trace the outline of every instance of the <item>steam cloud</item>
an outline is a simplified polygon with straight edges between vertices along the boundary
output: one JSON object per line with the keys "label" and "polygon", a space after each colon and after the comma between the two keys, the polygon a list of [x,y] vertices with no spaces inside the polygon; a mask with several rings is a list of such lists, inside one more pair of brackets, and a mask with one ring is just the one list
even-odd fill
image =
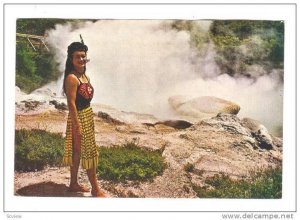
{"label": "steam cloud", "polygon": [[[70,25],[59,25],[48,33],[48,42],[56,52],[56,58],[60,65],[60,72],[64,72],[67,50],[67,46],[74,41],[80,41],[79,34],[82,34],[85,44],[89,46],[88,56],[91,60],[87,65],[87,72],[95,88],[95,97],[92,102],[110,105],[120,110],[147,113],[163,118],[168,118],[172,117],[168,101],[168,97],[176,95],[188,95],[191,99],[201,96],[214,96],[235,102],[241,106],[240,117],[249,117],[259,120],[270,130],[282,125],[283,103],[283,85],[276,72],[266,75],[259,76],[256,80],[245,78],[233,78],[221,72],[214,61],[215,52],[212,44],[208,45],[208,50],[204,57],[198,56],[197,50],[191,47],[189,33],[184,31],[178,31],[170,28],[170,21],[154,20],[100,20],[94,23],[85,21],[81,26],[75,28]],[[198,21],[199,27],[203,27],[203,31],[207,31],[210,21]],[[58,89],[62,89],[62,79],[59,80]]]}

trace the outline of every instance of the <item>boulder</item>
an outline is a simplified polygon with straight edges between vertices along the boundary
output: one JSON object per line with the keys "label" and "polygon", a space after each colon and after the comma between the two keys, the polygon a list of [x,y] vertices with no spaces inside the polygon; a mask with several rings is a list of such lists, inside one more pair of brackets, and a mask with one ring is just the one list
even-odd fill
{"label": "boulder", "polygon": [[166,120],[162,121],[159,121],[155,123],[141,123],[149,127],[156,127],[158,125],[162,125],[170,127],[177,129],[185,129],[191,127],[193,124],[187,121],[183,120]]}
{"label": "boulder", "polygon": [[39,101],[33,100],[24,100],[20,102],[23,103],[25,108],[25,111],[32,111],[36,109],[44,103]]}
{"label": "boulder", "polygon": [[68,106],[63,102],[59,102],[56,100],[53,100],[49,101],[49,103],[50,104],[54,105],[56,109],[61,110],[68,110]]}
{"label": "boulder", "polygon": [[266,127],[258,121],[250,118],[245,118],[243,119],[242,120],[242,125],[250,130],[250,131],[252,135],[257,141],[260,148],[267,149],[272,149],[273,147],[273,140]]}
{"label": "boulder", "polygon": [[193,118],[197,120],[205,118],[209,118],[215,116],[219,113],[227,113],[237,115],[240,109],[240,106],[233,102],[215,97],[211,96],[203,96],[196,98],[192,99],[188,99],[187,97],[179,95],[180,96],[173,96],[168,99],[169,103],[173,110],[179,115],[188,117]]}
{"label": "boulder", "polygon": [[107,113],[100,111],[99,111],[97,115],[97,116],[105,121],[105,122],[109,123],[118,124],[116,125],[125,124],[120,121],[116,119],[115,119],[112,117]]}

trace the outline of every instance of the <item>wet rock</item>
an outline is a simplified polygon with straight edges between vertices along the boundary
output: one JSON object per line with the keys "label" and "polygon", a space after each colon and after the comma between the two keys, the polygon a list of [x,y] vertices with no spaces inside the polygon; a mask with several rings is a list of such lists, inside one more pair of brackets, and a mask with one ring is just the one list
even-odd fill
{"label": "wet rock", "polygon": [[99,111],[97,115],[97,116],[105,121],[105,122],[109,123],[118,124],[116,125],[125,124],[120,121],[111,117],[109,114],[101,111]]}
{"label": "wet rock", "polygon": [[68,106],[63,102],[59,102],[56,100],[53,100],[49,101],[49,103],[50,104],[54,105],[56,109],[61,110],[68,110]]}
{"label": "wet rock", "polygon": [[164,125],[172,127],[178,129],[185,129],[191,127],[193,124],[187,121],[181,120],[165,120],[167,121],[162,121],[155,123],[156,125],[159,124],[164,124]]}
{"label": "wet rock", "polygon": [[259,121],[249,118],[244,118],[242,121],[242,125],[250,130],[250,131],[252,135],[257,141],[260,148],[265,149],[272,149],[273,147],[273,140],[266,127],[259,122]]}
{"label": "wet rock", "polygon": [[187,97],[179,95],[180,96],[174,96],[169,98],[169,103],[171,107],[175,110],[177,114],[188,117],[192,118],[197,119],[209,118],[215,116],[219,113],[239,114],[238,113],[240,109],[240,106],[233,102],[215,97],[211,96],[203,96],[192,99],[188,99]]}
{"label": "wet rock", "polygon": [[[247,137],[248,141],[255,138],[255,143],[252,141],[249,142],[253,144],[254,149],[257,146],[262,149],[266,149],[271,150],[274,146],[272,137],[269,133],[265,126],[258,121],[250,118],[245,118],[241,120],[236,116],[230,114],[220,113],[217,116],[210,119],[206,119],[200,122],[200,124],[205,125],[212,126],[219,129],[225,130],[233,134],[243,135],[243,138]],[[281,144],[277,141],[277,145]]]}
{"label": "wet rock", "polygon": [[193,124],[187,121],[183,120],[166,120],[164,121],[159,121],[155,123],[142,123],[145,125],[149,127],[156,127],[156,125],[163,125],[177,129],[185,129],[191,127]]}
{"label": "wet rock", "polygon": [[39,101],[33,100],[24,100],[20,102],[23,103],[26,111],[32,111],[34,110],[43,104],[44,103]]}

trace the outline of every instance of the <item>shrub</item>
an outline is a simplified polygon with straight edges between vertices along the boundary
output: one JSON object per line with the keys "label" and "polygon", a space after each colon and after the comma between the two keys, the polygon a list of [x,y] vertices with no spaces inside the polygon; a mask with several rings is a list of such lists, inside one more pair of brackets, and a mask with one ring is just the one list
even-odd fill
{"label": "shrub", "polygon": [[284,54],[284,23],[280,21],[262,21],[240,20],[215,20],[210,27],[210,36],[215,46],[218,57],[217,62],[222,72],[232,75],[239,74],[243,74],[247,76],[250,74],[245,66],[250,65],[262,65],[267,72],[271,68],[283,68]]}
{"label": "shrub", "polygon": [[190,163],[186,163],[188,164],[185,164],[184,169],[186,172],[193,172],[194,168],[194,165]]}
{"label": "shrub", "polygon": [[54,61],[52,52],[43,52],[43,53],[35,51],[28,45],[28,43],[23,40],[19,40],[17,45],[16,56],[16,85],[22,90],[29,93],[47,83],[52,80],[56,80],[60,74],[58,70],[57,63]]}
{"label": "shrub", "polygon": [[40,87],[40,84],[41,80],[36,77],[29,77],[18,74],[18,72],[17,71],[16,78],[16,86],[18,86],[23,92],[28,93],[29,93]]}
{"label": "shrub", "polygon": [[51,133],[44,130],[36,130],[38,129],[28,130],[22,129],[20,130],[16,130],[15,137],[15,170],[20,171],[28,171],[41,170],[47,165],[52,166],[56,166],[61,164],[63,153],[64,140],[60,134]]}
{"label": "shrub", "polygon": [[235,180],[231,179],[228,175],[222,174],[218,174],[206,179],[205,183],[211,186],[213,188],[208,190],[208,187],[195,187],[194,185],[194,189],[197,193],[197,196],[203,198],[259,198],[266,199],[277,198],[281,198],[282,194],[282,171],[280,167],[274,169],[268,169],[264,171],[260,171],[256,173],[252,176],[250,180],[240,179],[242,180]]}
{"label": "shrub", "polygon": [[[17,37],[16,52],[16,84],[23,92],[29,93],[53,80],[57,80],[61,74],[58,67],[58,63],[55,61],[53,52],[51,48],[49,53],[46,49],[42,50],[43,47],[40,48],[36,46],[37,51],[34,50],[26,38]],[[35,35],[44,35],[48,29],[54,28],[56,24],[63,24],[67,22],[80,23],[76,20],[62,19],[17,19],[17,32],[19,33]]]}
{"label": "shrub", "polygon": [[124,144],[123,146],[116,146],[108,148],[104,147],[100,149],[100,160],[99,164],[97,168],[97,173],[99,177],[106,180],[119,181],[123,182],[129,180],[143,180],[152,179],[156,176],[162,174],[165,167],[163,158],[159,152],[155,151],[148,151],[141,148],[133,142]]}

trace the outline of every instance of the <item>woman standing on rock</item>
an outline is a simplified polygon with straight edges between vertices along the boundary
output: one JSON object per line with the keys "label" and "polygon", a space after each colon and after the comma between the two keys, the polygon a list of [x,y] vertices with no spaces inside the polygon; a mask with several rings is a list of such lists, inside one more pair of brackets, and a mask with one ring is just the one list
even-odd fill
{"label": "woman standing on rock", "polygon": [[87,174],[92,187],[91,194],[95,197],[105,197],[104,193],[100,190],[97,180],[96,173],[96,169],[98,162],[98,150],[96,146],[95,139],[93,112],[90,103],[93,97],[94,91],[89,79],[86,75],[86,68],[88,47],[86,46],[81,37],[81,42],[73,42],[68,47],[68,55],[66,63],[63,88],[67,98],[69,113],[67,123],[65,149],[63,163],[70,166],[70,172],[71,176],[69,190],[73,192],[89,192],[88,188],[78,183],[78,175],[79,165],[81,164],[82,168],[87,170]]}

